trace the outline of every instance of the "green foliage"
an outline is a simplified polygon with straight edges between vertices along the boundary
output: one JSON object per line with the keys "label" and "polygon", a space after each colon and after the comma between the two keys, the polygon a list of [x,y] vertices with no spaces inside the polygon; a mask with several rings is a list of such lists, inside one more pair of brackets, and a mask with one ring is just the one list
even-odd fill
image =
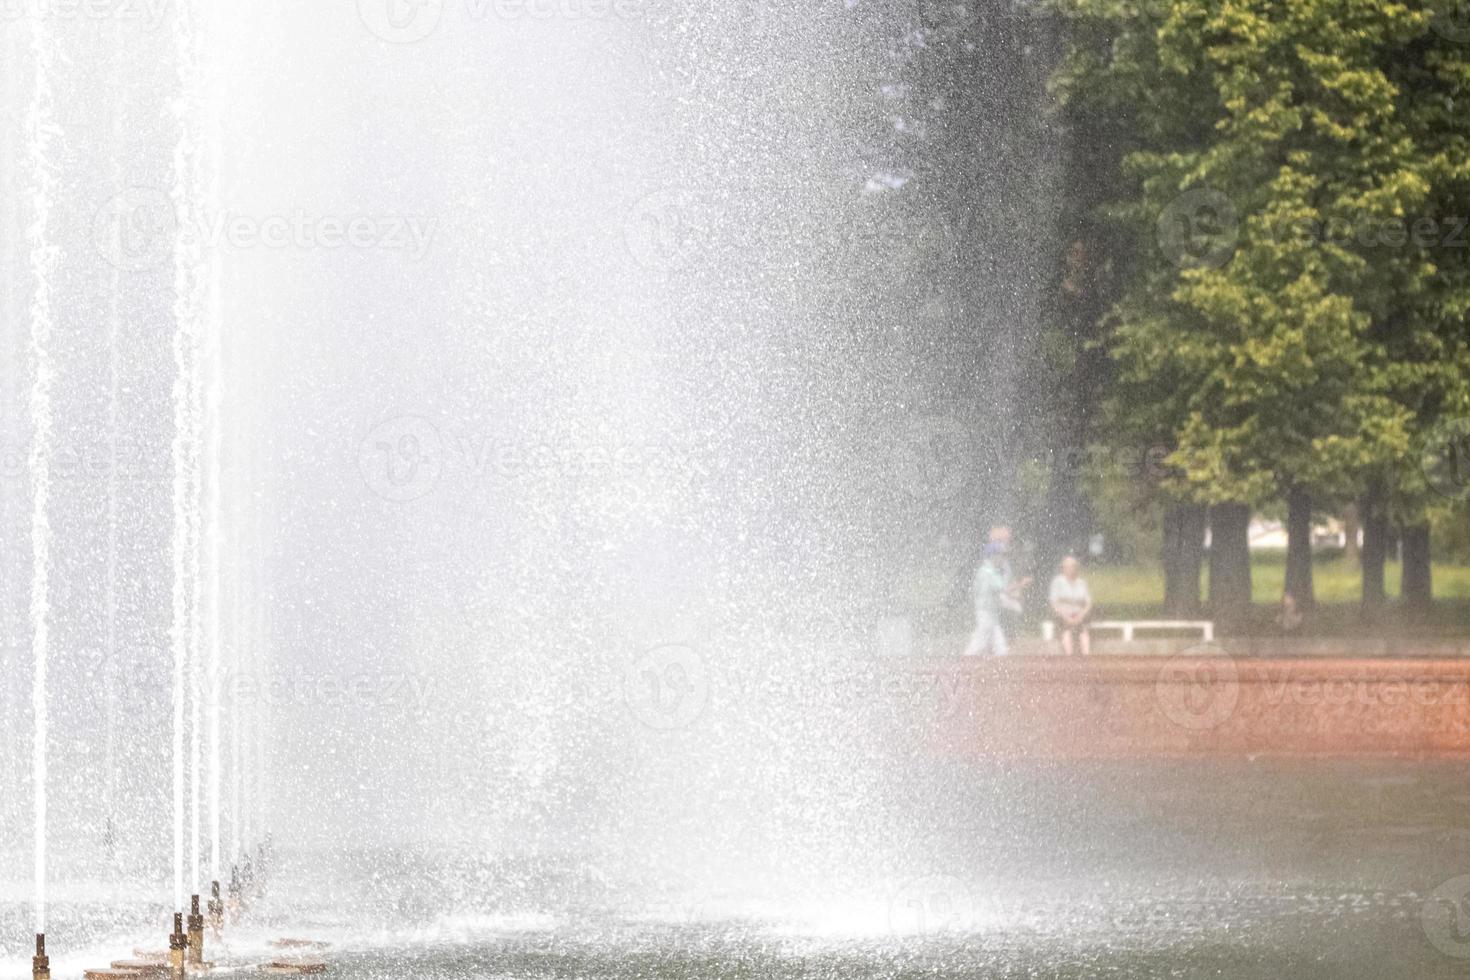
{"label": "green foliage", "polygon": [[1097,529],[1102,533],[1107,544],[1107,560],[1158,564],[1161,558],[1161,531],[1163,523],[1163,508],[1156,494],[1150,492],[1151,482],[1147,479],[1146,462],[1143,474],[1132,466],[1105,465],[1088,467],[1083,480],[1093,507]]}
{"label": "green foliage", "polygon": [[[1094,595],[1105,615],[1131,613],[1143,616],[1156,615],[1163,599],[1163,579],[1159,567],[1150,564],[1108,566],[1090,565],[1085,572]],[[1329,555],[1319,558],[1316,567],[1319,602],[1350,604],[1357,600],[1360,586],[1358,565],[1346,557]],[[1284,584],[1284,556],[1279,553],[1255,553],[1252,558],[1253,600],[1268,617],[1278,607]],[[1470,564],[1437,560],[1433,568],[1437,594],[1446,599],[1470,600]],[[1398,595],[1401,567],[1397,561],[1390,561],[1386,569],[1387,586],[1391,595]],[[1463,635],[1470,620],[1461,620],[1453,632]]]}
{"label": "green foliage", "polygon": [[[1351,499],[1374,476],[1391,488],[1400,519],[1421,519],[1433,504],[1416,461],[1435,425],[1470,410],[1470,260],[1444,242],[1454,216],[1470,214],[1470,46],[1437,29],[1434,9],[1376,0],[1168,0],[1137,4],[1108,0],[1057,0],[1054,7],[1069,25],[1069,49],[1052,83],[1064,115],[1112,136],[1101,170],[1119,175],[1095,211],[1134,242],[1139,259],[1107,315],[1108,347],[1118,369],[1106,410],[1111,437],[1119,442],[1160,441],[1174,448],[1166,493],[1204,503],[1243,502],[1260,507],[1298,486],[1326,499]],[[1441,235],[1414,233],[1430,225]]]}

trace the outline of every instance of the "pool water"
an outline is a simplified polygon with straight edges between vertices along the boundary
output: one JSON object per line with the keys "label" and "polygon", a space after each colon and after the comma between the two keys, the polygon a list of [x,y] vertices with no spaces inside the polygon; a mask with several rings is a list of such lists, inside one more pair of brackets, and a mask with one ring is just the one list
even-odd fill
{"label": "pool water", "polygon": [[[329,910],[275,902],[254,937],[302,933],[332,941],[332,975],[341,978],[732,978],[1215,977],[1238,978],[1442,978],[1470,976],[1470,778],[1455,764],[1242,762],[1231,764],[1121,764],[1039,768],[926,770],[898,789],[924,802],[895,833],[895,846],[884,855],[858,855],[815,876],[744,893],[715,881],[704,895],[644,900],[613,887],[560,891],[554,899],[454,886],[442,868],[398,854],[393,875],[366,874],[361,862],[342,874]],[[285,857],[278,892],[295,891],[286,879],[315,876],[321,855]],[[6,900],[7,974],[24,975],[9,933],[25,924],[20,904]],[[482,881],[514,876],[489,862],[476,872]],[[58,924],[77,910],[57,909]]]}

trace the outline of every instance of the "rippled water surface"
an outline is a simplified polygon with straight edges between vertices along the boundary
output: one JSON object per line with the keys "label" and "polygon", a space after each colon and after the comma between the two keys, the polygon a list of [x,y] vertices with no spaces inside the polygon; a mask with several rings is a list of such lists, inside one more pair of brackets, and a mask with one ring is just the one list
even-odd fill
{"label": "rippled water surface", "polygon": [[[272,896],[234,939],[235,963],[258,961],[272,936],[303,934],[332,941],[332,974],[342,978],[1009,977],[1449,978],[1470,972],[1470,877],[1470,782],[1458,765],[1313,763],[1146,765],[1001,772],[964,768],[912,787],[935,804],[910,826],[891,857],[810,877],[810,867],[758,890],[714,882],[683,890],[623,884],[605,869],[571,859],[520,861],[392,855],[284,855]],[[130,944],[140,922],[163,911],[130,906],[117,894],[90,899],[74,894],[54,912],[60,978]],[[23,931],[24,909],[6,901],[7,975],[22,976],[24,963],[10,938]],[[86,945],[89,962],[63,950]]]}

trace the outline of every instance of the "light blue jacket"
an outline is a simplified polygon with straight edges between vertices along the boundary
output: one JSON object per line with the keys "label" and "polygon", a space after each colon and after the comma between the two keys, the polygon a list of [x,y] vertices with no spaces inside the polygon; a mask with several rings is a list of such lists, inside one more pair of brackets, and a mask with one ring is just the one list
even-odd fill
{"label": "light blue jacket", "polygon": [[1023,611],[1021,605],[1008,591],[1011,584],[1011,575],[1008,567],[998,567],[988,559],[978,567],[972,588],[977,618],[998,619],[1001,608],[1016,613]]}

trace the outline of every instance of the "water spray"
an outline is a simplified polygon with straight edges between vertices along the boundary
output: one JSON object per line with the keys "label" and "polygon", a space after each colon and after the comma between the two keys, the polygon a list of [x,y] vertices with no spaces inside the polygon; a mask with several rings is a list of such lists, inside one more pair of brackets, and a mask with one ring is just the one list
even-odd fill
{"label": "water spray", "polygon": [[[174,38],[181,91],[185,94],[174,103],[174,120],[180,133],[174,151],[172,202],[180,219],[173,243],[174,272],[173,345],[175,372],[172,390],[173,436],[171,444],[173,529],[172,538],[172,600],[170,638],[173,663],[173,733],[174,873],[175,911],[181,915],[185,893],[186,686],[191,676],[187,670],[197,660],[194,568],[193,559],[197,558],[196,520],[192,504],[196,425],[194,387],[197,352],[196,329],[196,272],[187,229],[196,212],[193,203],[194,150],[188,95],[195,91],[193,83],[194,50],[191,41],[190,4],[177,5],[174,20]],[[197,846],[197,796],[194,840]],[[198,869],[196,845],[195,883]]]}
{"label": "water spray", "polygon": [[222,934],[224,925],[224,913],[225,907],[221,897],[221,883],[217,879],[211,883],[211,897],[207,907],[211,931],[217,941]]}
{"label": "water spray", "polygon": [[32,766],[34,801],[34,905],[38,952],[35,969],[45,966],[47,831],[47,743],[48,735],[47,672],[49,649],[49,590],[51,533],[49,511],[51,484],[53,420],[51,388],[54,372],[50,351],[53,317],[51,301],[52,277],[58,251],[49,234],[53,183],[50,143],[59,133],[54,116],[50,78],[56,52],[44,11],[29,11],[30,49],[34,64],[32,97],[26,113],[26,138],[33,188],[30,202],[35,215],[26,232],[33,285],[30,307],[30,352],[34,374],[28,401],[33,430],[27,463],[32,490],[31,513],[31,568],[30,619],[34,674],[32,696],[34,727]]}
{"label": "water spray", "polygon": [[[104,842],[108,859],[115,867],[118,859],[116,830],[114,824],[117,789],[117,725],[118,703],[116,684],[118,649],[120,509],[119,464],[119,446],[121,419],[121,389],[120,334],[122,323],[122,263],[113,262],[108,285],[109,302],[107,323],[108,379],[107,419],[108,449],[106,523],[107,531],[106,546],[104,643],[106,658],[103,671],[105,732],[103,804],[106,818]],[[123,128],[125,95],[122,86],[113,86],[111,139],[112,151],[109,155],[109,183],[116,194],[125,192],[120,147],[126,143]],[[126,55],[123,21],[120,17],[113,22],[113,58],[119,60]]]}

